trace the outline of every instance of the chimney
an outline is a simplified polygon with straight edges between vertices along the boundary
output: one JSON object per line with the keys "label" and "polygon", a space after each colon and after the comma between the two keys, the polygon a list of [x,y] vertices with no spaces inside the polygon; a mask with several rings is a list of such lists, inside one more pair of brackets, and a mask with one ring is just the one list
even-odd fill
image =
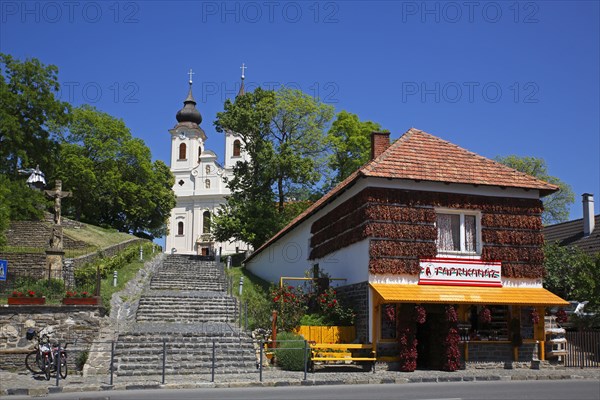
{"label": "chimney", "polygon": [[583,224],[584,224],[583,228],[584,236],[589,236],[593,232],[595,223],[594,210],[594,203],[593,194],[587,193],[582,194],[583,212]]}
{"label": "chimney", "polygon": [[389,146],[390,142],[389,138],[390,134],[389,132],[371,132],[371,160],[377,157],[383,153]]}

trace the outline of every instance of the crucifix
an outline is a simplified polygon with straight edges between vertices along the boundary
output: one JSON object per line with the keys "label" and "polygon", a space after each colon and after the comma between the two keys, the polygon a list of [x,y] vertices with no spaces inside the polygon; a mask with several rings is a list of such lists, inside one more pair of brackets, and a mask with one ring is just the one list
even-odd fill
{"label": "crucifix", "polygon": [[191,72],[193,71],[192,70],[191,68],[189,72],[188,71],[189,79],[189,83],[191,86],[192,82],[192,75],[196,73]]}
{"label": "crucifix", "polygon": [[61,222],[61,199],[67,197],[71,196],[72,192],[66,192],[62,191],[62,180],[55,180],[55,188],[52,190],[45,190],[45,194],[50,198],[54,199],[54,226],[52,230],[52,234],[50,240],[50,248],[58,250],[62,250],[62,244],[63,240]]}
{"label": "crucifix", "polygon": [[247,67],[246,68],[245,63],[243,63],[241,67],[240,67],[242,71],[242,73],[241,78],[244,79],[245,77],[245,70]]}

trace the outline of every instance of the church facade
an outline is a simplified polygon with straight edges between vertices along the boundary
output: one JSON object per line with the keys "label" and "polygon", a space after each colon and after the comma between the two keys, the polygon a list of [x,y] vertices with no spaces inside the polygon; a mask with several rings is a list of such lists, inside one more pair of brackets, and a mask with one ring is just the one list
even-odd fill
{"label": "church facade", "polygon": [[[177,124],[169,131],[171,138],[171,156],[170,169],[176,179],[173,188],[177,201],[169,218],[165,252],[169,253],[199,255],[231,254],[248,250],[248,245],[241,241],[218,242],[213,239],[212,228],[213,218],[218,209],[226,202],[225,198],[230,192],[226,185],[227,179],[233,177],[233,167],[239,161],[247,160],[248,156],[243,149],[240,136],[230,131],[225,132],[225,158],[223,164],[219,163],[216,153],[204,147],[207,135],[200,126],[202,117],[196,106],[192,91],[191,70],[190,72],[189,91],[183,108],[176,113]],[[239,95],[243,94],[243,76],[242,85]]]}

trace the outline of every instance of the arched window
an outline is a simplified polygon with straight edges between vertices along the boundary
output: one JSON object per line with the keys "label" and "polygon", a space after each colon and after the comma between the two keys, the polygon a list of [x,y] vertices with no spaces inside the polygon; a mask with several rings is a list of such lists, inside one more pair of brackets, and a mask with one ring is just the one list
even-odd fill
{"label": "arched window", "polygon": [[240,140],[235,140],[233,144],[233,156],[236,157],[240,156],[241,150],[241,144]]}
{"label": "arched window", "polygon": [[178,235],[183,235],[184,233],[184,223],[182,222],[178,222]]}
{"label": "arched window", "polygon": [[208,189],[209,189],[211,185],[210,180],[211,179],[206,179],[205,182],[205,188]]}
{"label": "arched window", "polygon": [[205,211],[203,214],[203,233],[210,233],[211,231],[211,215],[209,211]]}
{"label": "arched window", "polygon": [[179,147],[179,160],[183,160],[187,159],[187,155],[186,154],[187,152],[186,145],[185,143],[181,143]]}

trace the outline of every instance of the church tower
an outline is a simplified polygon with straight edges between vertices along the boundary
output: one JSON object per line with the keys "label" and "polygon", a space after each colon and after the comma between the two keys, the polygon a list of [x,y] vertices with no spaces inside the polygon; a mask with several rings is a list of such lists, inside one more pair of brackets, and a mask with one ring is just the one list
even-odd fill
{"label": "church tower", "polygon": [[226,156],[226,168],[219,164],[215,153],[205,148],[206,134],[200,126],[202,119],[192,92],[192,73],[190,69],[188,94],[183,103],[185,105],[176,114],[177,123],[169,132],[171,136],[171,161],[170,168],[175,178],[173,189],[176,196],[176,205],[171,212],[165,249],[166,253],[189,254],[211,256],[217,254],[227,254],[248,250],[248,245],[238,241],[216,242],[212,234],[212,219],[216,212],[226,201],[225,196],[231,193],[226,185],[225,178],[232,176],[232,168],[238,160],[244,159],[245,153],[239,148],[236,152],[233,148],[240,137],[232,133],[226,133]]}

